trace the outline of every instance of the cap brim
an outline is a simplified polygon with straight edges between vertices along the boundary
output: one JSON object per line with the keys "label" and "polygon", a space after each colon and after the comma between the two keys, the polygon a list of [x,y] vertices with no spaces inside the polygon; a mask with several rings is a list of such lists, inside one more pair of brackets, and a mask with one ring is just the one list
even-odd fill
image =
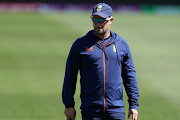
{"label": "cap brim", "polygon": [[110,17],[108,15],[101,12],[96,12],[91,15],[92,16],[97,15],[103,18],[105,18]]}

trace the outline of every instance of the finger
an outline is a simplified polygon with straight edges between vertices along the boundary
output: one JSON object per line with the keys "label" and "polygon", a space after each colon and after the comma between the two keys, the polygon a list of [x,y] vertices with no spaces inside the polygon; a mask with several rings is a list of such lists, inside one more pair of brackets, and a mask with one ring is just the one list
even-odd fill
{"label": "finger", "polygon": [[75,120],[75,118],[71,118],[68,120]]}
{"label": "finger", "polygon": [[76,114],[75,116],[71,118],[71,120],[75,120]]}
{"label": "finger", "polygon": [[128,119],[129,119],[131,115],[131,111],[129,109],[128,115]]}
{"label": "finger", "polygon": [[75,117],[71,116],[68,120],[75,120]]}
{"label": "finger", "polygon": [[71,120],[75,120],[76,115],[76,111],[73,116],[72,115]]}
{"label": "finger", "polygon": [[69,116],[65,117],[68,119],[65,120],[70,120],[70,117]]}
{"label": "finger", "polygon": [[132,120],[137,120],[137,114],[133,113],[135,114],[132,114]]}

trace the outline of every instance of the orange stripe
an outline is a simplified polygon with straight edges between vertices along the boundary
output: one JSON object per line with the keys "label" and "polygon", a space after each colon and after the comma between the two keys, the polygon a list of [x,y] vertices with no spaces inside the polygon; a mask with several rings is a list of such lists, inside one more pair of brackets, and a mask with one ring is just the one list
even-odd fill
{"label": "orange stripe", "polygon": [[105,80],[106,82],[105,75],[105,55],[103,51],[103,57],[104,69],[104,108],[103,112],[105,113],[106,102],[105,97]]}
{"label": "orange stripe", "polygon": [[105,80],[106,82],[105,75],[105,56],[104,49],[100,41],[99,42],[100,44],[103,49],[103,58],[104,70],[104,108],[103,113],[105,113],[106,102],[105,97]]}
{"label": "orange stripe", "polygon": [[104,46],[106,47],[112,44],[113,43],[110,43],[106,45]]}

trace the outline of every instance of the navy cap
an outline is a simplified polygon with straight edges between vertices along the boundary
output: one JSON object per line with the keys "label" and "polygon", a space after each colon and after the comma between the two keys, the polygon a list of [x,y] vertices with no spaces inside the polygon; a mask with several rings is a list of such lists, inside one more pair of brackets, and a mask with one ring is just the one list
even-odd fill
{"label": "navy cap", "polygon": [[93,11],[91,16],[96,15],[97,15],[103,18],[111,17],[113,13],[112,9],[108,4],[104,3],[98,3],[97,5],[93,7]]}

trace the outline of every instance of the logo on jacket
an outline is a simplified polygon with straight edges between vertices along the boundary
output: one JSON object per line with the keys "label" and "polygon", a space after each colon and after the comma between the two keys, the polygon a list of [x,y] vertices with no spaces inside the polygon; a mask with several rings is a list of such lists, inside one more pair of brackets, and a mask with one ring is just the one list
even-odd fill
{"label": "logo on jacket", "polygon": [[99,5],[97,9],[97,11],[101,11],[102,7],[102,5]]}
{"label": "logo on jacket", "polygon": [[117,52],[117,50],[116,45],[113,45],[113,51],[116,52]]}
{"label": "logo on jacket", "polygon": [[89,52],[93,51],[93,46],[89,47],[91,48],[85,47],[87,51],[85,52]]}

